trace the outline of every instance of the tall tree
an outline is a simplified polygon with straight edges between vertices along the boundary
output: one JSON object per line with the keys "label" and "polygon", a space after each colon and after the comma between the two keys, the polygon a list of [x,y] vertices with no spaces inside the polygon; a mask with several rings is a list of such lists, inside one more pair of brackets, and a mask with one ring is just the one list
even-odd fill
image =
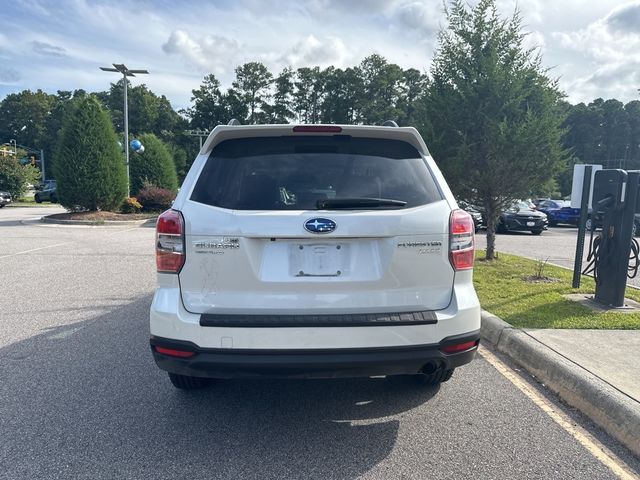
{"label": "tall tree", "polygon": [[108,115],[94,96],[86,96],[73,101],[72,108],[67,109],[64,116],[62,129],[55,151],[55,175],[57,182],[57,196],[64,207],[71,210],[113,210],[119,208],[126,194],[127,179],[123,156],[117,144],[117,138]]}
{"label": "tall tree", "polygon": [[309,68],[307,67],[297,68],[296,74],[294,100],[293,104],[298,120],[304,123],[316,123],[319,121],[320,107],[324,93],[324,78],[319,67]]}
{"label": "tall tree", "polygon": [[232,84],[238,95],[248,108],[248,114],[247,123],[251,124],[260,123],[265,121],[264,108],[267,103],[270,96],[270,86],[274,78],[265,65],[259,62],[249,62],[235,68],[236,77]]}
{"label": "tall tree", "polygon": [[446,12],[448,27],[440,32],[438,46],[432,66],[429,90],[424,102],[430,128],[424,128],[435,157],[454,191],[459,197],[479,204],[484,208],[487,219],[487,259],[494,259],[496,224],[500,213],[516,199],[528,196],[532,189],[545,184],[563,165],[567,155],[561,144],[563,119],[560,110],[561,93],[542,67],[540,56],[525,47],[521,18],[517,12],[509,19],[503,21],[498,14],[494,0],[480,0],[475,7],[470,7],[462,0],[453,0]]}
{"label": "tall tree", "polygon": [[385,58],[376,53],[365,58],[360,65],[363,81],[363,88],[362,95],[363,99],[362,108],[363,122],[371,124],[381,124],[387,120],[397,120],[402,112],[398,109],[401,93],[401,86],[404,78],[402,69],[397,64],[389,64]]}
{"label": "tall tree", "polygon": [[291,68],[285,68],[275,79],[273,83],[274,86],[273,103],[262,105],[266,113],[269,123],[277,124],[288,123],[294,116],[292,109],[292,97],[294,89],[293,78],[293,72]]}
{"label": "tall tree", "polygon": [[197,129],[210,130],[220,124],[228,122],[228,110],[225,97],[221,90],[221,86],[219,81],[213,74],[209,74],[204,79],[202,83],[198,89],[192,91],[191,101],[193,102],[193,106],[184,112],[190,120],[190,127]]}
{"label": "tall tree", "polygon": [[0,103],[0,139],[16,139],[16,143],[37,149],[42,148],[47,139],[46,123],[55,102],[55,97],[40,90],[35,91],[25,90],[20,92],[7,95]]}

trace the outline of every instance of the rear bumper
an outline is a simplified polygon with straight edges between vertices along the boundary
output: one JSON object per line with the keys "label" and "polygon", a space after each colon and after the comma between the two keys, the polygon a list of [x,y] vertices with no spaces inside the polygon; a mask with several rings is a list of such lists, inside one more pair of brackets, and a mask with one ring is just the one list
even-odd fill
{"label": "rear bumper", "polygon": [[[419,374],[425,367],[431,371],[438,368],[446,369],[459,367],[472,361],[475,356],[479,339],[479,330],[465,334],[448,337],[437,344],[393,347],[345,349],[277,350],[203,349],[190,342],[172,340],[152,336],[150,341],[153,355],[158,367],[169,372],[189,376],[215,378],[254,378],[267,377],[314,378],[365,377],[379,375]],[[441,349],[447,345],[463,343],[471,341],[475,342],[475,346],[460,353],[446,354]],[[155,346],[191,352],[195,354],[187,359],[158,353]]]}

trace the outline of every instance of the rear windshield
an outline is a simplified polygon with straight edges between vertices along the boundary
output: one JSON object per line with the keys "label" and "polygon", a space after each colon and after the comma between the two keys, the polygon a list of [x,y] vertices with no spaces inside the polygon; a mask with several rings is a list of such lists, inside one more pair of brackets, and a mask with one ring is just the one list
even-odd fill
{"label": "rear windshield", "polygon": [[[364,138],[337,135],[332,137],[306,136],[263,137],[228,140],[220,143],[213,150],[196,184],[191,199],[197,202],[219,207],[238,210],[312,210],[321,207],[330,208],[318,201],[328,200],[339,203],[341,199],[381,199],[398,200],[392,208],[408,208],[434,202],[442,198],[426,164],[417,150],[406,142],[382,139]],[[388,203],[380,202],[379,208],[389,208]]]}

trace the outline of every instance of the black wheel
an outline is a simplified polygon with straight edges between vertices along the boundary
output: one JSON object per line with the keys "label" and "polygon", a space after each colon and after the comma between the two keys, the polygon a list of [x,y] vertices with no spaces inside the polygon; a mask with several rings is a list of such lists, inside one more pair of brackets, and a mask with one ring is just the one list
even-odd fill
{"label": "black wheel", "polygon": [[55,195],[51,195],[50,198],[50,202],[53,203],[57,203],[57,197]]}
{"label": "black wheel", "polygon": [[555,221],[549,221],[549,226],[554,227],[555,227],[559,224]]}
{"label": "black wheel", "polygon": [[530,232],[534,235],[541,235],[541,234],[543,230],[541,229],[535,229]]}
{"label": "black wheel", "polygon": [[640,233],[640,229],[637,223],[635,222],[634,221],[632,228],[632,237],[636,237]]}
{"label": "black wheel", "polygon": [[212,379],[206,378],[187,376],[172,373],[168,373],[171,382],[176,388],[186,390],[200,389],[209,385],[212,383]]}
{"label": "black wheel", "polygon": [[418,374],[413,376],[417,384],[422,385],[436,385],[448,381],[452,376],[455,369],[439,369],[434,372],[430,374]]}
{"label": "black wheel", "polygon": [[42,199],[41,198],[37,193],[34,198],[36,203],[42,203]]}
{"label": "black wheel", "polygon": [[501,219],[499,219],[496,228],[496,232],[499,233],[507,233],[508,230],[503,220]]}

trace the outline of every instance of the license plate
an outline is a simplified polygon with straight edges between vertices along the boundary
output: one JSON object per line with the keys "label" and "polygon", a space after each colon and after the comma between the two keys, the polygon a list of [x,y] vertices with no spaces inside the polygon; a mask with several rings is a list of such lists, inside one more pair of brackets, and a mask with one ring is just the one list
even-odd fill
{"label": "license plate", "polygon": [[329,244],[324,243],[322,244],[291,244],[289,250],[289,272],[291,276],[300,277],[341,276],[347,274],[346,270],[348,263],[349,250],[348,245],[335,243]]}
{"label": "license plate", "polygon": [[531,227],[534,226],[535,226],[535,222],[527,222],[527,226]]}

